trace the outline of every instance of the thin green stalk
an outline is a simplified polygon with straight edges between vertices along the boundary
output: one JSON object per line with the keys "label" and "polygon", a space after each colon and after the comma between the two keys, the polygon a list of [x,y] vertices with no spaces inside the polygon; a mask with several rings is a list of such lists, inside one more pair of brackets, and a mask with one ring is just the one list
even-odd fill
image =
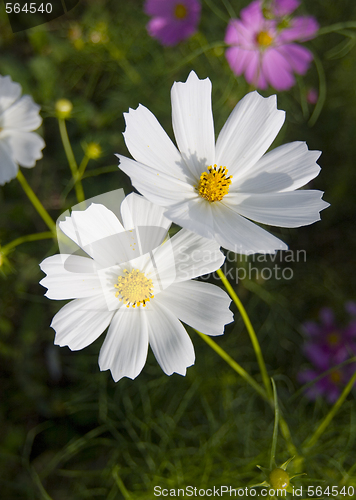
{"label": "thin green stalk", "polygon": [[320,424],[312,436],[305,441],[304,448],[310,448],[315,445],[319,438],[323,433],[332,420],[339,409],[352,389],[356,381],[356,370],[353,375],[345,387],[343,391],[340,396],[324,419]]}
{"label": "thin green stalk", "polygon": [[270,465],[270,470],[275,467],[275,458],[277,442],[278,433],[279,419],[279,412],[278,399],[276,387],[276,386],[274,381],[272,377],[271,380],[273,387],[274,405],[275,417],[273,435],[271,448]]}
{"label": "thin green stalk", "polygon": [[221,269],[217,269],[217,273],[229,294],[236,305],[241,315],[249,334],[255,353],[259,366],[263,382],[265,386],[269,400],[273,400],[273,396],[269,377],[266,368],[261,349],[255,332],[249,318],[247,313],[243,305],[235,292]]}
{"label": "thin green stalk", "polygon": [[[197,330],[195,330],[199,335],[221,358],[228,363],[230,367],[234,369],[249,385],[253,387],[256,391],[263,399],[267,401],[273,406],[273,399],[270,398],[266,392],[248,373],[219,346],[208,336],[202,333]],[[297,450],[292,440],[288,425],[282,416],[279,416],[279,424],[281,432],[286,442],[289,452],[294,456],[298,456]]]}
{"label": "thin green stalk", "polygon": [[71,145],[69,139],[66,126],[65,120],[61,118],[58,118],[59,128],[62,142],[65,152],[71,171],[73,179],[75,186],[76,196],[79,203],[85,200],[85,197],[78,170],[78,168]]}
{"label": "thin green stalk", "polygon": [[41,495],[41,500],[53,500],[53,498],[48,494],[43,485],[34,467],[30,466],[30,470],[32,478],[37,487],[38,487],[40,495]]}
{"label": "thin green stalk", "polygon": [[53,220],[48,213],[28,183],[20,170],[16,176],[25,192],[31,202],[52,233],[55,235],[56,233],[56,226]]}
{"label": "thin green stalk", "polygon": [[309,126],[313,126],[316,122],[321,112],[325,102],[327,89],[326,80],[324,69],[321,61],[315,52],[314,55],[314,61],[317,71],[319,79],[319,93],[318,100],[311,116],[308,123]]}
{"label": "thin green stalk", "polygon": [[2,247],[1,251],[2,255],[7,255],[11,250],[17,246],[26,242],[34,241],[53,238],[54,236],[53,232],[40,232],[42,233],[37,233],[23,236],[16,239],[6,245]]}
{"label": "thin green stalk", "polygon": [[256,390],[261,397],[267,401],[269,401],[269,397],[265,391],[239,364],[235,361],[213,340],[208,336],[202,333],[197,330],[195,330],[204,341],[225,361],[250,385]]}
{"label": "thin green stalk", "polygon": [[217,41],[219,42],[213,42],[205,46],[194,51],[188,56],[185,58],[175,67],[172,69],[175,71],[188,64],[196,58],[201,55],[207,52],[216,48],[225,48],[229,46],[223,42]]}
{"label": "thin green stalk", "polygon": [[126,500],[128,500],[132,498],[132,497],[126,488],[119,474],[119,466],[115,466],[112,471],[112,475],[115,481],[118,488],[125,499]]}
{"label": "thin green stalk", "polygon": [[322,35],[323,35],[342,30],[346,28],[356,28],[356,21],[348,21],[344,22],[338,23],[328,26],[322,28],[318,30],[317,36]]}
{"label": "thin green stalk", "polygon": [[84,155],[84,156],[81,163],[78,169],[78,176],[80,180],[81,180],[83,176],[87,166],[90,159],[87,155]]}
{"label": "thin green stalk", "polygon": [[83,177],[84,178],[86,178],[104,174],[118,171],[118,165],[114,165],[106,167],[102,167],[95,169],[93,169],[88,172],[87,171]]}

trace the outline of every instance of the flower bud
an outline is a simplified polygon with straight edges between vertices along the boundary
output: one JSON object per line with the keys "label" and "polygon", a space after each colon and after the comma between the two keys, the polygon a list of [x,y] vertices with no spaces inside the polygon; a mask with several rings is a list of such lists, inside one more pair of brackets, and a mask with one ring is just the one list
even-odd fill
{"label": "flower bud", "polygon": [[101,156],[102,152],[101,146],[97,143],[92,142],[88,144],[84,148],[86,156],[90,159],[97,159]]}
{"label": "flower bud", "polygon": [[289,480],[289,475],[286,471],[281,468],[274,468],[270,473],[269,478],[269,482],[272,488],[276,490],[278,489],[282,490],[286,489],[289,485],[290,479]]}
{"label": "flower bud", "polygon": [[72,110],[73,108],[73,104],[67,99],[61,99],[56,102],[55,107],[56,113],[58,118],[65,119],[69,118]]}

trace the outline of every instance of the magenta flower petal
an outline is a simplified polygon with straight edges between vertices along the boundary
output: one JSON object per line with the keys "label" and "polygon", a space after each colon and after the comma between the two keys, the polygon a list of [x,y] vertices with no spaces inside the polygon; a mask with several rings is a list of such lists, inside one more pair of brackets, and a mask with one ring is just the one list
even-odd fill
{"label": "magenta flower petal", "polygon": [[[313,400],[317,399],[319,397],[325,397],[328,402],[332,404],[337,400],[345,386],[351,377],[356,367],[355,364],[350,364],[334,370],[317,380],[309,387],[305,389],[305,394],[308,399]],[[298,381],[303,384],[311,382],[318,377],[322,375],[325,370],[321,369],[315,370],[311,370],[304,370],[298,373]],[[327,368],[330,369],[331,365]]]}
{"label": "magenta flower petal", "polygon": [[319,25],[315,18],[311,16],[307,16],[303,17],[296,17],[292,19],[289,26],[281,31],[279,36],[279,40],[284,43],[288,42],[297,41],[303,42],[314,38],[319,28]]}
{"label": "magenta flower petal", "polygon": [[146,0],[144,8],[145,12],[152,17],[147,26],[149,35],[159,40],[163,45],[172,46],[191,36],[196,30],[200,19],[201,5],[198,0]]}
{"label": "magenta flower petal", "polygon": [[261,2],[258,0],[253,2],[243,9],[241,10],[240,15],[243,23],[251,28],[255,29],[264,22],[265,18],[264,19],[263,13],[261,9]]}
{"label": "magenta flower petal", "polygon": [[346,303],[345,306],[346,311],[352,316],[356,316],[356,302],[352,301],[350,301]]}
{"label": "magenta flower petal", "polygon": [[279,48],[267,50],[264,56],[262,64],[263,71],[266,76],[267,81],[276,89],[281,91],[286,90],[290,88],[294,85],[295,81],[294,77],[292,73],[292,67],[285,56],[280,51],[280,46]]}
{"label": "magenta flower petal", "polygon": [[246,69],[247,66],[250,59],[250,51],[242,49],[238,47],[230,47],[226,52],[225,56],[230,66],[236,75],[240,76]]}
{"label": "magenta flower petal", "polygon": [[286,16],[290,14],[298,7],[300,3],[299,0],[275,0],[272,4],[272,9],[271,9],[273,13],[276,17],[282,17]]}
{"label": "magenta flower petal", "polygon": [[316,89],[312,88],[307,92],[307,102],[310,104],[316,104],[318,100],[318,92]]}
{"label": "magenta flower petal", "polygon": [[260,63],[259,54],[254,51],[250,52],[250,53],[245,72],[245,77],[247,82],[253,85],[257,88],[263,89],[267,88],[267,82]]}
{"label": "magenta flower petal", "polygon": [[325,326],[333,328],[336,326],[334,313],[332,309],[325,307],[320,310],[319,315],[320,319],[324,326]]}
{"label": "magenta flower petal", "polygon": [[294,44],[289,44],[287,45],[282,45],[276,49],[288,62],[293,71],[298,74],[305,74],[308,69],[313,58],[313,54],[306,48],[300,45]]}

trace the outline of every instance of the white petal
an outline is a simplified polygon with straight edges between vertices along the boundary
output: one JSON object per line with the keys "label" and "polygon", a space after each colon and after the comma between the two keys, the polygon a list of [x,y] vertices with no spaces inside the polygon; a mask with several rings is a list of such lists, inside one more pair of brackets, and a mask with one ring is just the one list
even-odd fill
{"label": "white petal", "polygon": [[42,119],[39,114],[40,108],[37,104],[35,104],[31,96],[25,95],[3,112],[1,119],[1,126],[5,129],[13,129],[25,132],[29,132],[37,129],[42,124]]}
{"label": "white petal", "polygon": [[221,203],[218,205],[216,204],[214,212],[215,236],[218,243],[223,247],[236,253],[246,254],[263,253],[274,253],[278,250],[285,250],[289,247],[280,240],[271,234],[250,221],[241,216],[231,207]]}
{"label": "white petal", "polygon": [[50,326],[55,330],[56,334],[54,344],[62,346],[67,346],[72,350],[79,350],[84,348],[94,342],[108,326],[114,313],[107,310],[105,302],[104,302],[96,296],[92,297],[74,300],[64,306],[54,317]]}
{"label": "white petal", "polygon": [[18,165],[14,161],[12,157],[12,152],[8,142],[8,138],[6,139],[0,139],[0,185],[3,185],[11,180],[17,176],[18,170]]}
{"label": "white petal", "polygon": [[321,153],[318,151],[309,151],[305,142],[293,142],[278,147],[267,153],[253,166],[241,175],[237,171],[234,177],[234,183],[231,185],[230,192],[258,193],[279,192],[293,191],[303,186],[318,175],[320,171],[320,166],[316,163]]}
{"label": "white petal", "polygon": [[201,173],[206,170],[207,166],[215,164],[215,144],[214,127],[211,102],[211,82],[208,78],[200,81],[193,70],[185,83],[179,82],[175,82],[171,91],[173,129],[178,147],[187,165],[193,174],[195,179],[199,180]]}
{"label": "white petal", "polygon": [[166,307],[183,322],[200,331],[205,334],[212,335],[220,335],[224,333],[224,325],[233,322],[233,315],[229,308],[231,301],[227,293],[217,286],[212,284],[196,281],[189,281],[181,283],[175,283],[157,296],[155,300]]}
{"label": "white petal", "polygon": [[59,223],[60,229],[89,255],[98,263],[102,266],[107,267],[112,266],[121,262],[125,262],[137,256],[138,250],[137,234],[133,231],[125,231],[115,214],[105,207],[104,205],[92,203],[85,211],[73,211],[70,217],[66,217],[66,220]]}
{"label": "white petal", "polygon": [[121,213],[125,229],[131,229],[136,228],[140,242],[140,248],[142,253],[148,252],[162,243],[166,237],[168,230],[171,225],[171,221],[164,217],[164,208],[152,203],[143,197],[134,193],[130,193],[123,201],[121,205]]}
{"label": "white petal", "polygon": [[116,155],[120,160],[119,168],[129,176],[134,187],[150,201],[161,206],[167,207],[186,199],[196,198],[198,195],[193,185],[169,175],[120,155]]}
{"label": "white petal", "polygon": [[277,109],[276,100],[276,96],[271,96],[265,99],[255,91],[246,95],[235,107],[225,124],[219,135],[216,146],[216,163],[220,166],[225,166],[228,170],[229,175],[241,175],[249,170],[263,155],[272,143],[284,123],[285,116],[285,112]]}
{"label": "white petal", "polygon": [[80,211],[73,211],[70,217],[66,217],[66,220],[59,223],[61,230],[82,248],[94,242],[124,231],[123,227],[113,212],[106,208],[104,205],[92,203],[86,210]]}
{"label": "white petal", "polygon": [[98,276],[96,272],[95,262],[89,258],[73,255],[58,254],[47,258],[40,264],[41,270],[48,275],[41,280],[40,284],[48,289],[45,295],[49,298],[58,300],[67,299],[89,297],[95,295],[102,296],[102,291],[101,284]]}
{"label": "white petal", "polygon": [[198,196],[194,199],[184,201],[169,208],[165,213],[166,217],[181,226],[206,238],[214,238],[213,205],[206,200]]}
{"label": "white petal", "polygon": [[30,168],[35,166],[36,160],[42,158],[42,150],[45,146],[45,142],[38,134],[30,132],[24,132],[15,130],[8,134],[7,139],[11,147],[14,160],[19,164],[24,167]]}
{"label": "white petal", "polygon": [[285,227],[298,227],[311,224],[321,219],[319,212],[330,205],[321,199],[323,192],[315,190],[298,190],[298,191],[278,193],[254,194],[250,196],[249,195],[237,194],[229,199],[230,204],[233,204],[235,210],[243,216],[263,224]]}
{"label": "white petal", "polygon": [[136,378],[142,370],[147,358],[148,344],[148,333],[146,316],[146,312],[139,308],[136,309],[124,307],[117,312],[113,318],[106,337],[100,351],[99,360],[100,371],[110,369],[113,378],[116,382],[125,376],[132,379]]}
{"label": "white petal", "polygon": [[190,338],[184,327],[172,312],[165,307],[156,302],[151,304],[150,310],[147,311],[147,315],[149,338],[149,342],[157,361],[164,372],[168,375],[175,373],[182,375],[186,375],[186,368],[194,364],[195,359],[194,348]]}
{"label": "white petal", "polygon": [[124,113],[126,128],[124,133],[124,137],[126,145],[131,154],[136,161],[184,181],[192,177],[183,160],[181,155],[168,136],[156,118],[146,107],[140,105],[136,110],[130,109],[128,113]]}
{"label": "white petal", "polygon": [[157,266],[157,271],[161,280],[164,289],[175,281],[177,282],[184,281],[206,274],[210,273],[221,267],[225,259],[224,255],[220,250],[219,246],[214,240],[203,238],[195,233],[183,229],[169,240],[169,242],[163,244],[153,252],[154,260]]}
{"label": "white petal", "polygon": [[15,82],[13,82],[10,76],[0,76],[0,123],[2,127],[1,117],[1,113],[8,108],[20,97],[22,90],[21,85]]}

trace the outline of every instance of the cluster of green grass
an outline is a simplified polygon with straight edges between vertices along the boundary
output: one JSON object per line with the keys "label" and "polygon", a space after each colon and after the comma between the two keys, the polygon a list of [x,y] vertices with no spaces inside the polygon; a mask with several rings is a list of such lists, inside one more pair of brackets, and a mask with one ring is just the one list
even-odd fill
{"label": "cluster of green grass", "polygon": [[[204,489],[226,485],[235,488],[261,483],[265,478],[255,465],[269,466],[274,420],[274,410],[191,329],[197,360],[184,377],[163,375],[151,352],[142,374],[134,381],[124,379],[115,385],[108,372],[100,373],[97,360],[102,338],[83,351],[73,352],[53,345],[54,333],[48,325],[63,303],[46,300],[39,282],[43,276],[37,264],[58,250],[51,240],[21,244],[9,256],[9,266],[2,266],[0,306],[0,470],[0,489],[3,500],[153,499],[154,486],[178,489],[190,485]],[[47,144],[42,161],[24,175],[54,219],[76,202],[70,172],[60,138],[54,102],[67,97],[75,106],[66,127],[78,163],[83,156],[83,143],[98,142],[104,151],[100,159],[90,162],[83,181],[86,198],[122,187],[127,194],[132,190],[129,179],[118,170],[114,153],[128,154],[122,136],[124,128],[123,112],[142,103],[152,110],[172,137],[169,92],[173,81],[184,81],[191,69],[212,80],[215,127],[218,132],[238,100],[249,90],[245,81],[232,75],[220,46],[226,26],[217,11],[228,17],[227,5],[238,13],[248,1],[204,0],[199,33],[175,48],[163,48],[146,34],[142,1],[84,0],[67,16],[31,30],[13,35],[2,8],[0,12],[0,75],[10,74],[41,106],[44,120],[41,131]],[[275,460],[279,464],[296,455],[287,470],[308,474],[295,480],[295,485],[356,486],[355,453],[356,418],[352,392],[312,448],[304,445],[331,409],[325,401],[310,402],[304,396],[297,379],[298,370],[308,365],[301,351],[303,339],[300,323],[316,317],[321,306],[332,306],[342,322],[344,301],[355,299],[354,258],[356,247],[354,224],[355,203],[356,113],[356,30],[349,25],[308,42],[319,62],[291,91],[278,94],[278,107],[287,111],[287,121],[275,144],[305,139],[311,149],[322,149],[321,173],[311,187],[323,190],[331,207],[322,214],[322,221],[306,228],[275,230],[295,250],[306,249],[306,262],[294,262],[292,280],[245,279],[233,284],[256,330],[269,374],[276,382],[281,414],[290,429],[291,439],[280,429]],[[0,245],[4,245],[21,236],[46,230],[45,225],[26,198],[17,180],[0,189],[1,211]],[[250,340],[235,305],[231,305],[236,320],[216,342],[262,385],[259,369]],[[316,16],[322,27],[356,19],[356,7],[352,1],[318,0],[303,7]],[[325,103],[316,110],[305,100],[308,88],[317,88]],[[240,261],[227,264],[232,267],[246,265]]]}

